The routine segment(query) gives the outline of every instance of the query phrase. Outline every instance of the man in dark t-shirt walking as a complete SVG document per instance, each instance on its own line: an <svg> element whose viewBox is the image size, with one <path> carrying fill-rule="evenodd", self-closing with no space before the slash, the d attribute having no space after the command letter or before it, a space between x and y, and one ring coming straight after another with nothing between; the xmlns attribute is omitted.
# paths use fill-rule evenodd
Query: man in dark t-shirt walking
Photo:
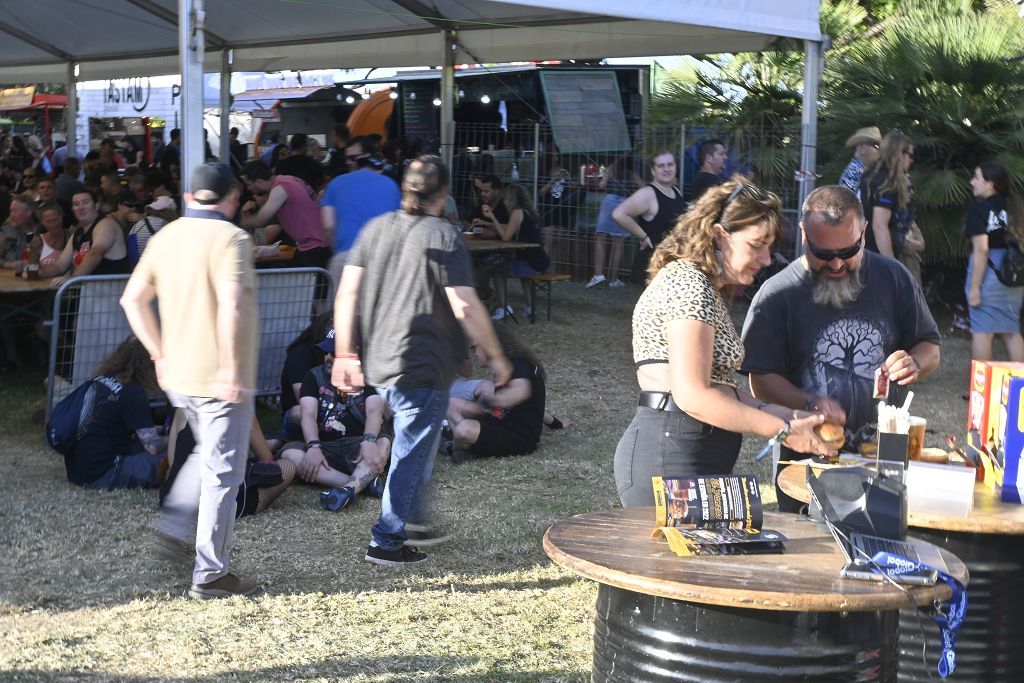
<svg viewBox="0 0 1024 683"><path fill-rule="evenodd" d="M428 557L414 547L438 543L445 538L427 525L424 488L429 480L448 403L448 388L467 354L466 335L483 350L494 373L495 386L506 385L512 369L496 338L486 310L476 295L469 255L459 231L439 216L448 197L448 171L437 157L423 155L411 163L403 180L402 209L375 218L360 232L343 271L335 306L336 350L331 382L341 391L354 392L368 383L376 388L394 418L394 444L380 518L374 526L365 559L375 564L396 566L424 561ZM362 353L355 354L357 306Z"/></svg>

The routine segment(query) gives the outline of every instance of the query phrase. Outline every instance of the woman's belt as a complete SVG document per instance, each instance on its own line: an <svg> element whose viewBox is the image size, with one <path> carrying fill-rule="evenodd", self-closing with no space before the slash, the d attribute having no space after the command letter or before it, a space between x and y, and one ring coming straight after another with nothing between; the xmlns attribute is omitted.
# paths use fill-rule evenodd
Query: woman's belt
<svg viewBox="0 0 1024 683"><path fill-rule="evenodd" d="M643 407L647 407L657 410L682 413L684 412L674 401L671 394L666 392L644 391L640 391L638 406Z"/></svg>

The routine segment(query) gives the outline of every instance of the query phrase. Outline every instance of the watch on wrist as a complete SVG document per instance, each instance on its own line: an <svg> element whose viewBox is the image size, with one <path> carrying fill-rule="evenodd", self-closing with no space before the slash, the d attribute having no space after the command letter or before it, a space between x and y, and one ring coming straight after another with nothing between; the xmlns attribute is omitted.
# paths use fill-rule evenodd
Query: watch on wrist
<svg viewBox="0 0 1024 683"><path fill-rule="evenodd" d="M372 443L378 441L379 436L376 434L367 433L363 435L362 440L363 442Z"/></svg>
<svg viewBox="0 0 1024 683"><path fill-rule="evenodd" d="M788 421L784 421L783 425L775 435L770 439L770 443L774 445L777 444L784 444L790 435L791 431L790 423Z"/></svg>

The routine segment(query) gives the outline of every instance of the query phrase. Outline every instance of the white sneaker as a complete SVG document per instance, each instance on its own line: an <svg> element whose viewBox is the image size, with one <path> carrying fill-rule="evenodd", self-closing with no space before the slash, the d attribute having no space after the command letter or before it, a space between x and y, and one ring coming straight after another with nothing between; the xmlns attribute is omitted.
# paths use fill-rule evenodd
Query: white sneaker
<svg viewBox="0 0 1024 683"><path fill-rule="evenodd" d="M593 276L586 286L587 288L591 288L596 286L606 281L605 275L601 274Z"/></svg>
<svg viewBox="0 0 1024 683"><path fill-rule="evenodd" d="M524 306L522 310L522 316L528 318L532 316L533 312L533 306Z"/></svg>
<svg viewBox="0 0 1024 683"><path fill-rule="evenodd" d="M621 288L625 286L625 283L619 279L616 279L608 283L609 288Z"/></svg>
<svg viewBox="0 0 1024 683"><path fill-rule="evenodd" d="M497 321L503 320L506 316L506 314L511 314L511 311L506 307L500 307L495 310L491 317L492 320Z"/></svg>

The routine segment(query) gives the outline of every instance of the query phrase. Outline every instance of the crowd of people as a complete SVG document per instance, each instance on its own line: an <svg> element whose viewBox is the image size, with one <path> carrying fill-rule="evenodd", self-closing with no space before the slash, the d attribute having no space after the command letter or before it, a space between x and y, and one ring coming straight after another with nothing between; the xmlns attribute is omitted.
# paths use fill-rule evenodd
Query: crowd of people
<svg viewBox="0 0 1024 683"><path fill-rule="evenodd" d="M495 320L512 313L497 279L493 314L480 299L499 263L471 258L461 231L468 226L496 239L543 243L544 216L525 189L488 172L475 178L476 202L467 221L460 220L448 168L436 157L424 156L396 165L383 162L375 141L334 132L346 169L307 154L308 140L277 141L262 158L231 166L210 162L194 170L188 192L177 194L175 167L143 171L141 184L114 170L118 155L105 152L83 181L71 156L60 170L69 211L63 211L60 187L12 197L4 265L60 283L72 274L132 273L121 302L134 333L101 365L90 385L92 419L66 463L69 481L93 488L162 487L158 545L171 554L195 554L191 594L199 598L253 593L259 584L230 572L229 551L233 519L265 509L295 478L324 489L319 502L328 510L345 510L364 492L382 500L365 559L380 565L424 562L423 548L447 539L430 517L428 487L437 453L459 464L471 459L532 453L544 429L564 426L546 410L546 370L537 355ZM613 455L614 480L623 506L652 505L651 476L728 473L734 468L744 433L768 439L785 453L835 454L816 428L828 421L843 426L852 445L872 439L872 384L877 372L887 377L898 394L939 367L941 339L912 266L924 244L912 215L912 140L866 127L849 138L854 157L838 184L819 187L806 198L799 218L803 255L758 288L740 332L729 317L733 298L768 265L785 228L780 199L740 175L722 178L726 147L716 139L700 145L700 194L687 206L676 184L676 158L660 151L649 159L650 184L625 163L608 170L599 226L599 269L610 237L613 269L595 274L588 287L618 275L623 235L634 235L643 246L637 265L648 279L631 319L639 404ZM294 246L294 264L327 268L337 280L337 295L290 345L281 373L280 426L266 436L257 424L253 399L257 346L253 233L261 229L267 242ZM975 198L964 228L973 248L965 289L970 307L975 357L991 356L993 336L1000 335L1014 359L1024 354L1019 325L1021 291L995 276L1007 250L1015 247L1024 217L1002 166L984 162L970 180ZM519 278L546 271L551 259L541 246L521 252L509 268ZM161 390L173 409L161 431L145 406ZM571 193L570 180L558 173L540 193L550 200ZM778 491L783 511L795 503Z"/></svg>
<svg viewBox="0 0 1024 683"><path fill-rule="evenodd" d="M201 598L253 593L258 584L230 572L231 529L235 519L262 511L295 480L316 486L324 509L345 510L362 491L382 499L382 513L365 558L387 566L425 560L419 548L445 541L446 535L431 523L425 490L437 452L459 465L469 459L533 453L544 429L564 426L545 409L544 369L537 356L508 332L496 337L488 311L477 296L477 276L450 201L448 171L435 156L415 159L398 174L401 186L381 167L373 141L355 138L344 147L347 170L328 182L324 164L277 144L273 169L261 159L248 160L237 174L226 164L208 162L194 171L185 193L158 167L145 172L159 192L139 198L125 174L101 170L70 190L71 231L65 233L62 204L19 195L12 200L14 224L22 235L8 264L24 277L50 278L55 287L77 274L130 273L121 303L134 333L103 362L83 392L70 395L81 428L65 462L69 482L96 489L159 488L162 515L154 532L157 549L165 556L194 555L191 595ZM272 243L294 241L293 265L329 268L339 274L337 309L320 312L290 346L281 370L280 427L266 433L259 427L252 395L258 354L253 231L261 228ZM479 214L498 239L520 238L540 242L536 212L523 188L483 177L481 195L491 202ZM542 247L533 249L511 264L514 273L544 272L548 264ZM360 353L367 381L344 372ZM468 381L480 391L448 400L450 391ZM75 157L65 157L61 174L75 174ZM164 397L170 409L151 411L151 401ZM353 282L350 271L365 272Z"/></svg>

